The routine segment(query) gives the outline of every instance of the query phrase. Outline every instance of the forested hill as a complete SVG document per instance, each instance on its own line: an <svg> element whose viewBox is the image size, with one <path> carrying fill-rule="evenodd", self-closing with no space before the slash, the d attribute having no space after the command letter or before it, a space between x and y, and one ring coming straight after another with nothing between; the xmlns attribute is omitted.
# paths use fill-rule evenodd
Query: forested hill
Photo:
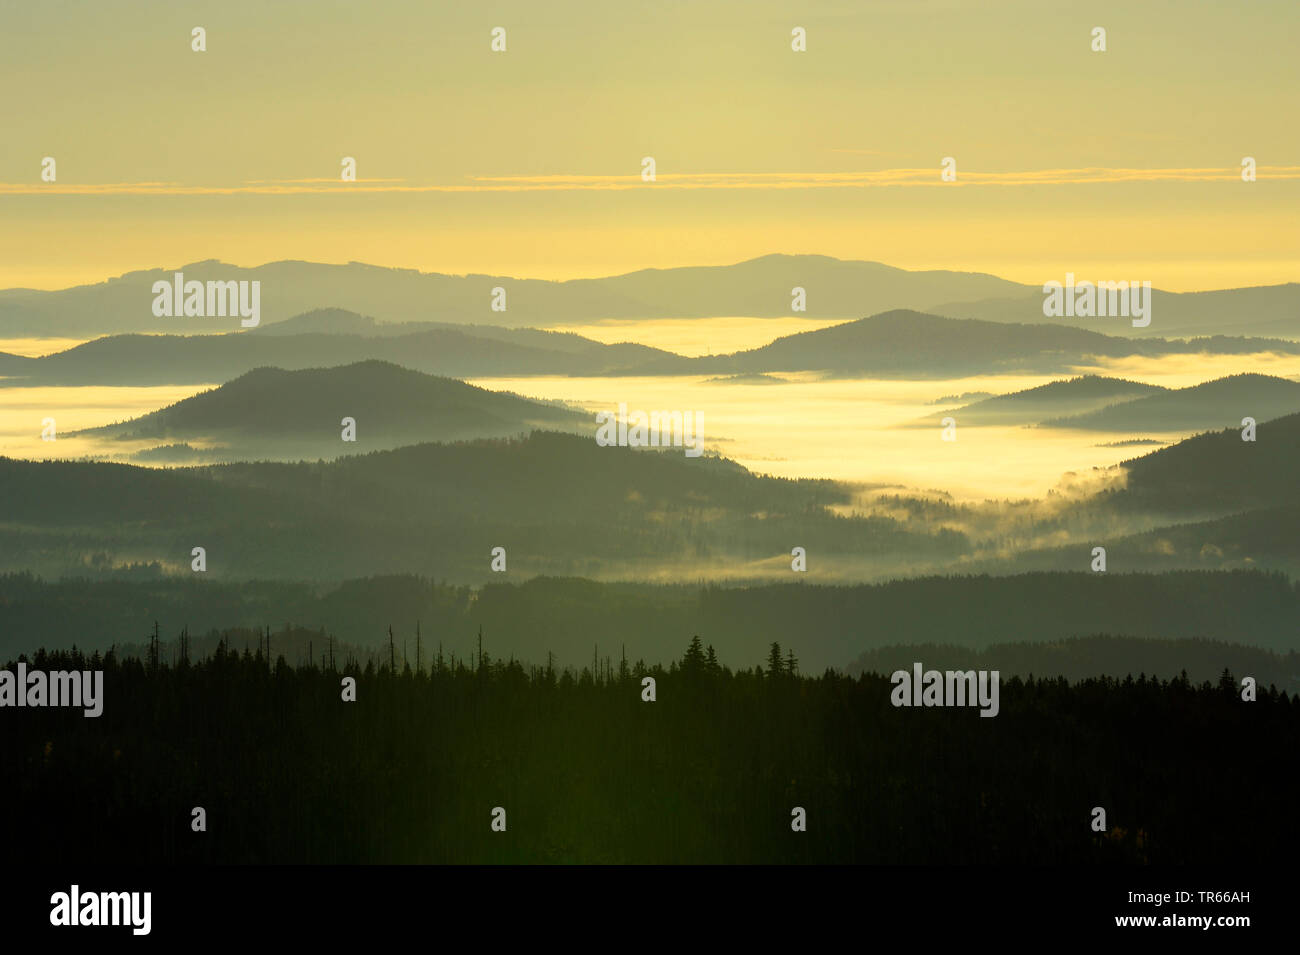
<svg viewBox="0 0 1300 955"><path fill-rule="evenodd" d="M515 436L537 428L594 434L595 426L592 415L413 371L386 362L366 361L338 367L292 371L270 368L256 369L224 385L130 421L80 432L112 439L188 444L196 456L228 460L291 460L328 458L409 444ZM345 419L352 419L351 441L343 441Z"/></svg>
<svg viewBox="0 0 1300 955"><path fill-rule="evenodd" d="M1196 436L1138 458L1122 462L1127 474L1127 489L1111 496L1127 507L1174 511L1227 511L1300 504L1300 412L1258 424L1254 441L1243 441L1242 427L1232 427Z"/></svg>
<svg viewBox="0 0 1300 955"><path fill-rule="evenodd" d="M1251 417L1260 422L1300 412L1300 382L1268 375L1250 373L1230 376L1175 390L1165 390L1089 412L1045 421L1044 426L1074 428L1131 433L1209 429L1239 425L1244 417Z"/></svg>
<svg viewBox="0 0 1300 955"><path fill-rule="evenodd" d="M939 411L916 422L916 426L932 426L946 416L953 415L961 425L1003 425L1036 423L1053 416L1082 414L1117 402L1130 400L1163 391L1161 387L1123 379L1092 375L1066 379L1011 393L988 397L964 406Z"/></svg>
<svg viewBox="0 0 1300 955"><path fill-rule="evenodd" d="M593 437L535 431L527 439L417 445L325 462L243 463L162 471L109 463L0 460L0 570L30 570L49 577L81 572L95 559L113 565L158 562L173 571L190 572L192 548L206 547L208 576L214 578L333 579L395 573L429 573L460 582L489 580L492 548L506 548L510 573L648 576L659 562L673 565L685 578L761 574L765 561L789 569L794 544L822 554L825 569L870 573L958 555L969 546L962 535L949 530L908 529L890 517L842 518L829 509L850 501L851 489L828 481L779 479L754 475L733 462L710 456L686 457L684 446L657 450L598 446Z"/></svg>

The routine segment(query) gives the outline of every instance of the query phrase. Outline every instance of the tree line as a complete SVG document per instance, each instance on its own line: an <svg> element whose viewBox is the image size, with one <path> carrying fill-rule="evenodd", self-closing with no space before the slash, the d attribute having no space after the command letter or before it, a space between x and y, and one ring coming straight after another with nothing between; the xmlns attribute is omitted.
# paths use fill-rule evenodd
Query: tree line
<svg viewBox="0 0 1300 955"><path fill-rule="evenodd" d="M762 662L733 670L698 636L667 667L598 652L582 667L530 664L483 650L454 658L421 646L419 667L391 652L362 662L345 654L293 667L274 646L243 649L224 640L208 655L36 652L28 668L104 670L104 713L97 720L63 709L3 709L0 806L12 823L6 844L15 857L117 863L728 863L1247 863L1268 859L1300 835L1288 788L1276 784L1300 731L1300 708L1288 693L1261 685L1256 702L1244 702L1231 672L1212 683L1147 677L1003 680L999 716L985 720L970 708L894 708L888 674L802 673L796 656L774 641ZM1106 809L1107 831L1092 830L1093 808ZM190 828L195 807L206 810L207 831ZM796 808L806 813L806 832L790 827ZM489 827L496 808L505 811L505 831ZM348 679L355 681L355 702L343 701Z"/></svg>

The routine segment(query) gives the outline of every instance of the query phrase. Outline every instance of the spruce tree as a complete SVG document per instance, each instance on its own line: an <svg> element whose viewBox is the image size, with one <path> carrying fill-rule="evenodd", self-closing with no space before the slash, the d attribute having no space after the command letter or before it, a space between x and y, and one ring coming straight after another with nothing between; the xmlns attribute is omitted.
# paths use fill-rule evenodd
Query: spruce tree
<svg viewBox="0 0 1300 955"><path fill-rule="evenodd" d="M704 672L706 665L706 661L703 646L699 636L695 634L689 645L682 663L682 670L691 674L698 674Z"/></svg>
<svg viewBox="0 0 1300 955"><path fill-rule="evenodd" d="M779 677L784 671L784 664L779 643L774 641L770 647L768 659L768 675L773 678Z"/></svg>

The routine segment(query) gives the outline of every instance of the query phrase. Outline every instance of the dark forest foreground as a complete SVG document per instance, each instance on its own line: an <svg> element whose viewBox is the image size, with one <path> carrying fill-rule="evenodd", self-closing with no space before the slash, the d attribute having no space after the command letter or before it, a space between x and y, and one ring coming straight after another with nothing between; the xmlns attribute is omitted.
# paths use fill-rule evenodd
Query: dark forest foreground
<svg viewBox="0 0 1300 955"><path fill-rule="evenodd" d="M1300 842L1294 787L1286 783L1300 736L1300 704L1262 686L1257 702L1242 701L1238 681L1226 675L1219 685L1140 679L1003 681L999 716L981 719L978 708L894 708L887 675L807 677L757 670L729 671L693 650L666 670L618 667L597 677L489 660L474 668L434 664L433 672L303 668L220 650L211 659L172 667L129 659L37 654L28 669L104 669L104 715L87 719L79 709L0 709L0 799L9 856L63 863L623 863L632 862L733 863L1189 863L1246 865L1288 856ZM656 701L642 701L642 676L656 677ZM342 701L343 677L356 677L356 702ZM191 831L193 808L206 810L207 831ZM807 831L791 831L793 808L806 810ZM1092 831L1094 806L1105 808L1107 831ZM495 808L505 809L505 832L491 828Z"/></svg>

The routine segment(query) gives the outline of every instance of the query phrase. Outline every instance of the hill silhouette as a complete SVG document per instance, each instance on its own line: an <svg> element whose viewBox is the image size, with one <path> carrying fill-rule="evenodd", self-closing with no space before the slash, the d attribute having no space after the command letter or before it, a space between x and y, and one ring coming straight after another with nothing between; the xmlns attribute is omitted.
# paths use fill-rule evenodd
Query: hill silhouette
<svg viewBox="0 0 1300 955"><path fill-rule="evenodd" d="M96 284L49 292L20 289L0 290L0 338L33 335L88 336L109 333L143 332L188 334L234 330L238 318L155 318L151 312L153 282L171 281L178 270L190 281L262 281L262 326L316 309L343 309L393 322L489 322L496 325L534 327L588 320L741 315L779 317L791 315L792 287L809 289L807 317L846 318L901 307L923 308L939 302L1006 294L1024 287L990 275L947 271L912 272L873 262L843 261L824 256L777 254L731 265L642 270L617 276L557 281L482 275L451 275L352 263L340 266L287 260L247 269L212 260L166 269L140 270ZM494 313L490 307L494 288L506 289L508 309Z"/></svg>
<svg viewBox="0 0 1300 955"><path fill-rule="evenodd" d="M1144 327L1134 327L1127 318L1044 318L1041 288L986 300L940 303L929 311L952 317L1023 323L1050 321L1103 331L1112 334L1139 337L1169 336L1182 337L1223 334L1300 339L1300 283L1293 282L1279 285L1179 293L1153 289L1151 293L1151 323Z"/></svg>
<svg viewBox="0 0 1300 955"><path fill-rule="evenodd" d="M1139 397L1165 391L1162 387L1111 377L1087 375L984 399L954 409L937 412L918 421L917 426L928 426L946 416L952 415L962 425L1013 425L1037 422L1049 415L1059 415L1063 412L1076 414L1106 406L1117 401Z"/></svg>
<svg viewBox="0 0 1300 955"><path fill-rule="evenodd" d="M150 310L153 283L182 271L188 281L262 281L262 326L316 309L343 309L393 322L488 322L503 326L537 327L603 319L686 318L738 315L775 318L789 315L793 287L807 290L805 318L847 319L905 308L956 317L1062 326L1065 320L1043 317L1041 285L1024 285L986 274L940 270L908 271L876 262L841 260L826 256L773 254L730 265L641 270L609 277L555 281L482 275L452 275L353 263L338 265L283 260L248 269L212 260L133 272L98 283L55 291L9 289L0 291L0 338L36 335L77 337L132 332L193 334L233 330L239 321L226 318L155 318ZM1148 329L1133 329L1127 321L1115 320L1103 328L1090 319L1073 319L1076 326L1123 336L1229 334L1300 338L1300 284L1278 286L1189 293L1153 292L1153 322ZM491 312L489 304L495 287L508 291L507 311Z"/></svg>
<svg viewBox="0 0 1300 955"><path fill-rule="evenodd" d="M1043 425L1049 427L1131 432L1154 431L1204 430L1233 426L1240 428L1242 418L1249 416L1261 422L1300 411L1300 383L1269 375L1249 373L1230 376L1184 388L1165 391L1086 413L1043 421Z"/></svg>
<svg viewBox="0 0 1300 955"><path fill-rule="evenodd" d="M1146 523L1160 525L1135 532L1125 532L1121 523L1110 533L1097 534L1070 545L1028 548L1012 555L963 562L966 571L1004 574L1037 571L1079 572L1091 569L1094 545L1103 545L1107 551L1107 574L1163 572L1185 570L1233 571L1265 568L1292 576L1300 576L1300 504L1265 507L1201 520L1188 520L1186 516L1150 511Z"/></svg>
<svg viewBox="0 0 1300 955"><path fill-rule="evenodd" d="M389 362L431 374L460 377L548 374L600 375L624 366L672 354L636 344L605 345L576 335L532 330L509 330L478 326L439 326L427 324L400 328L402 334L359 335L313 331L300 334L270 334L265 331L206 335L118 335L102 338L54 354L15 363L1 386L198 384L227 381L260 367L272 366L289 370L345 365L363 359ZM336 311L324 316L314 314L304 327L310 328L320 319L326 328L365 328L368 319Z"/></svg>
<svg viewBox="0 0 1300 955"><path fill-rule="evenodd" d="M1255 442L1243 441L1240 426L1198 435L1121 464L1127 473L1127 488L1105 496L1133 509L1159 508L1171 512L1197 512L1212 508L1229 511L1300 504L1300 412L1271 420L1258 425Z"/></svg>
<svg viewBox="0 0 1300 955"><path fill-rule="evenodd" d="M17 375L25 374L31 363L34 359L28 356L15 355L10 353L0 352L0 376Z"/></svg>
<svg viewBox="0 0 1300 955"><path fill-rule="evenodd" d="M673 355L663 350L628 342L605 344L574 333L531 328L504 327L480 323L461 324L427 321L419 322L385 323L341 309L318 309L275 324L260 327L254 333L266 336L317 334L344 334L370 338L408 337L428 332L448 332L533 349L591 358L590 369Z"/></svg>
<svg viewBox="0 0 1300 955"><path fill-rule="evenodd" d="M1088 529L1075 544L1022 550L1013 556L967 562L970 570L1000 573L1033 570L1079 570L1090 566L1093 545L1105 545L1109 572L1269 568L1300 577L1300 503L1295 476L1300 465L1300 413L1259 424L1254 442L1243 441L1240 427L1200 434L1123 463L1124 484L1077 503L1067 512L1070 526Z"/></svg>
<svg viewBox="0 0 1300 955"><path fill-rule="evenodd" d="M273 368L256 369L220 387L127 422L80 432L119 440L154 441L206 448L206 457L219 460L327 458L430 441L453 441L514 435L537 429L595 432L593 416L469 385L457 380L430 376L376 360L332 368L289 371ZM344 417L356 422L356 442L344 442L341 436ZM186 449L176 448L173 460Z"/></svg>
<svg viewBox="0 0 1300 955"><path fill-rule="evenodd" d="M548 375L606 376L681 375L735 376L814 370L842 377L935 378L1004 373L1062 374L1103 359L1181 354L1250 354L1268 350L1300 355L1300 342L1224 337L1188 341L1124 338L1075 328L951 319L912 311L893 311L829 327L777 338L767 345L730 354L689 357L634 343L603 344L574 334L535 329L423 322L383 326L364 316L328 308L296 317L283 332L269 328L210 335L114 335L42 357L15 360L1 386L194 384L225 381L263 366L297 369L345 364L361 359L388 361L423 372L453 377Z"/></svg>
<svg viewBox="0 0 1300 955"><path fill-rule="evenodd" d="M507 547L513 572L640 577L670 571L680 577L736 573L752 566L754 576L788 573L795 538L830 570L905 568L918 561L954 558L968 546L962 535L942 529L909 530L892 518L840 518L830 508L851 502L851 489L827 481L789 480L756 476L733 462L710 456L687 458L681 448L657 450L597 446L593 433L583 436L537 431L523 439L409 446L323 462L259 462L164 470L98 462L0 460L0 569L56 574L81 572L95 552L111 565L156 562L189 573L191 547L208 548L210 576L325 579L437 569L447 579L464 582L488 579L491 548Z"/></svg>
<svg viewBox="0 0 1300 955"><path fill-rule="evenodd" d="M0 460L0 569L57 574L152 563L184 572L194 545L223 554L208 570L218 576L318 579L423 571L433 561L447 579L465 583L490 579L487 554L494 546L508 547L512 571L625 579L693 579L768 580L790 574L790 549L797 543L811 556L810 579L856 581L957 569L1003 572L1037 567L1079 569L1093 543L1125 542L1112 556L1117 572L1177 567L1297 567L1300 533L1277 535L1294 524L1297 415L1259 425L1257 443L1242 442L1237 430L1193 438L1123 465L1128 486L1078 500L1016 524L995 507L985 514L935 505L856 512L854 487L834 482L761 477L724 458L687 458L677 449L600 448L592 437L535 430L527 439L414 445L316 463L239 463L164 471L96 462ZM172 440L155 447L160 461L184 456L184 443Z"/></svg>
<svg viewBox="0 0 1300 955"><path fill-rule="evenodd" d="M750 374L817 370L840 376L934 378L1018 372L1059 373L1106 358L1202 353L1247 354L1272 349L1285 353L1300 354L1300 343L1224 337L1186 341L1124 338L1065 326L1016 324L948 318L909 310L896 310L833 326L781 337L761 347L731 354L690 358L678 356L658 358L611 374L647 375L660 374Z"/></svg>

